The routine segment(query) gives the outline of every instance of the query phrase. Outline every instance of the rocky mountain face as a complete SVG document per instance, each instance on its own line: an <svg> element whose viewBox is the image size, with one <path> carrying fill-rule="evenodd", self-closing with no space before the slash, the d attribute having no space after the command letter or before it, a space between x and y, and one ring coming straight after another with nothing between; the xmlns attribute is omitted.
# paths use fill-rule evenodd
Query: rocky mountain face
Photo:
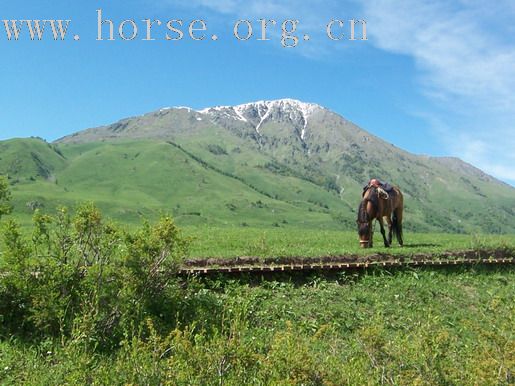
<svg viewBox="0 0 515 386"><path fill-rule="evenodd" d="M274 161L299 167L301 172L312 170L318 174L331 175L335 178L349 177L361 185L367 179L369 172L383 178L389 177L388 172L381 165L397 159L402 165L419 159L375 137L338 115L318 105L289 99L270 101L262 101L235 106L217 106L197 111L186 107L164 108L158 111L141 116L122 120L112 125L91 129L68 136L57 141L62 144L108 141L119 139L141 139L181 141L199 141L216 133L230 143L236 140L244 140L244 146L265 155L273 157Z"/></svg>
<svg viewBox="0 0 515 386"><path fill-rule="evenodd" d="M234 106L217 106L198 111L187 107L164 108L141 116L124 119L114 124L86 130L60 139L54 145L71 166L63 168L63 174L73 186L70 169L77 175L82 173L77 161L86 155L94 156L87 151L94 147L98 158L105 149L135 148L150 144L166 144L171 152L178 152L188 165L196 164L202 167L200 171L179 171L194 174L189 177L199 179L195 193L199 197L210 194L231 197L210 215L215 217L227 210L235 222L252 222L253 215L259 217L253 203L242 198L248 190L266 200L271 212L283 211L286 223L289 211L295 212L299 219L317 214L327 215L332 227L353 227L356 207L360 199L362 186L372 177L386 180L400 187L406 198L407 227L414 230L464 232L486 231L491 232L515 232L515 189L501 182L456 158L436 158L411 154L370 134L339 115L316 104L289 99L270 101L262 101ZM222 187L203 182L217 175L238 184L229 196ZM174 193L173 189L162 193L171 201L161 201L163 205L184 203L189 192ZM178 178L178 165L167 164L167 178ZM115 159L116 166L120 163L120 173L134 173L127 168L129 161ZM160 173L146 165L147 178ZM143 183L130 189L144 190L149 187ZM166 189L158 184L152 189ZM130 178L126 178L124 184L130 184ZM309 226L317 226L314 219ZM193 199L191 209L196 205Z"/></svg>

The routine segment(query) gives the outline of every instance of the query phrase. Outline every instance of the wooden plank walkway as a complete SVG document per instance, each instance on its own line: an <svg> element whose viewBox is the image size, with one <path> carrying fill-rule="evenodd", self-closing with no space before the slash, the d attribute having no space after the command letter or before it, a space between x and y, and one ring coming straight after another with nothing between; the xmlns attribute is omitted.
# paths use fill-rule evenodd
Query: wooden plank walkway
<svg viewBox="0 0 515 386"><path fill-rule="evenodd" d="M398 260L359 262L346 262L316 263L302 264L304 263L286 264L259 265L225 266L197 267L193 266L187 267L182 267L179 271L180 274L185 275L199 274L204 275L208 274L229 273L257 273L278 272L301 271L320 271L335 270L358 269L365 269L371 267L410 267L433 266L483 265L498 265L515 264L515 258L492 258L488 259L466 259L432 260L412 261L408 260L402 261Z"/></svg>

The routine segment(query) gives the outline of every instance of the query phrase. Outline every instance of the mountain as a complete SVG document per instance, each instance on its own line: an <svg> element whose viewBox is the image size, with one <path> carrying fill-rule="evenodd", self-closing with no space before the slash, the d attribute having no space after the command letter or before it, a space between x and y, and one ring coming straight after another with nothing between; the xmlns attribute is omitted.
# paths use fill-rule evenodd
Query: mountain
<svg viewBox="0 0 515 386"><path fill-rule="evenodd" d="M35 205L50 209L60 203L69 205L82 200L94 200L113 217L132 224L141 215L155 217L162 211L172 211L180 224L236 225L241 226L290 226L312 228L353 229L362 186L373 176L400 186L405 195L406 211L405 228L418 231L515 233L515 189L456 158L437 158L411 154L370 134L339 115L318 105L290 99L249 103L236 106L219 106L198 111L185 107L164 108L141 116L124 119L116 123L75 133L51 144L35 139L0 142L0 173L8 173L13 183L17 208L28 216ZM12 165L25 165L16 169Z"/></svg>

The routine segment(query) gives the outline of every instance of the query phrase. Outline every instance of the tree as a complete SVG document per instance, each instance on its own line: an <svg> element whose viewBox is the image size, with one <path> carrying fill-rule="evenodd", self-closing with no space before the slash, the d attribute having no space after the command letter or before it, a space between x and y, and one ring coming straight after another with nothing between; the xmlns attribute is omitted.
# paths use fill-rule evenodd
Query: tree
<svg viewBox="0 0 515 386"><path fill-rule="evenodd" d="M0 219L5 215L10 214L12 210L11 199L11 194L8 181L5 177L1 176L0 177Z"/></svg>

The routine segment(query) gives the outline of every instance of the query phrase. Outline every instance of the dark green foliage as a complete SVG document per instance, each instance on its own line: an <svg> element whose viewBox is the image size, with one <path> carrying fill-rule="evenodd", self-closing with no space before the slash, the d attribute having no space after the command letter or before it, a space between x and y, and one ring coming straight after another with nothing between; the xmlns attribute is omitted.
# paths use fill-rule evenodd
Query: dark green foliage
<svg viewBox="0 0 515 386"><path fill-rule="evenodd" d="M226 150L220 146L215 144L209 144L207 148L209 152L210 152L215 155L226 155L228 154Z"/></svg>
<svg viewBox="0 0 515 386"><path fill-rule="evenodd" d="M333 191L338 194L340 193L340 187L338 186L336 178L333 176L327 176L325 179L324 185L325 189L329 191Z"/></svg>

